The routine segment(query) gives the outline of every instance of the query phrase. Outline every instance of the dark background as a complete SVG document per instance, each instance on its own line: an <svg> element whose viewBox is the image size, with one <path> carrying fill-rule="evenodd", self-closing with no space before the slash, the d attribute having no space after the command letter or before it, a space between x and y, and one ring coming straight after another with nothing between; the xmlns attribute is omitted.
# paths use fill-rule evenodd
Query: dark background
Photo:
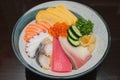
<svg viewBox="0 0 120 80"><path fill-rule="evenodd" d="M0 80L25 80L25 68L16 57L12 49L11 42L11 35L14 25L20 16L24 13L29 9L38 4L48 1L49 0L0 0ZM110 29L111 35L111 46L108 54L106 58L100 66L100 68L97 75L97 80L120 80L120 43L120 0L73 0L75 1L83 3L91 7L97 11L105 20L108 24Z"/></svg>

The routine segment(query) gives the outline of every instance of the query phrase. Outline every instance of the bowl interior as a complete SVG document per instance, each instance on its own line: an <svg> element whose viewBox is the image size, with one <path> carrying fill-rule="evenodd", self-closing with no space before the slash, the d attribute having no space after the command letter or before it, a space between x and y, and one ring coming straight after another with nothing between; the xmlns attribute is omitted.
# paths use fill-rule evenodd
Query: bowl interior
<svg viewBox="0 0 120 80"><path fill-rule="evenodd" d="M68 1L54 1L50 2L44 3L33 8L28 11L19 19L14 28L12 36L12 43L14 51L19 60L28 68L34 72L41 75L48 77L71 77L80 76L92 70L98 66L101 63L105 56L108 49L109 44L110 40L108 29L105 23L101 17L94 11L90 8L82 4L74 2ZM54 7L57 5L55 4L60 4L60 3L65 6L75 14L76 16L91 20L94 24L94 28L93 32L96 37L96 47L93 53L93 55L92 57L87 63L77 70L73 70L72 72L66 73L58 73L47 70L40 69L42 68L36 63L35 59L32 59L28 58L25 52L25 42L23 38L24 33L24 29L26 25L32 22L34 22L35 18L36 15L39 10L44 9L47 7ZM74 7L70 7L73 5L74 5ZM74 76L71 76L72 75Z"/></svg>

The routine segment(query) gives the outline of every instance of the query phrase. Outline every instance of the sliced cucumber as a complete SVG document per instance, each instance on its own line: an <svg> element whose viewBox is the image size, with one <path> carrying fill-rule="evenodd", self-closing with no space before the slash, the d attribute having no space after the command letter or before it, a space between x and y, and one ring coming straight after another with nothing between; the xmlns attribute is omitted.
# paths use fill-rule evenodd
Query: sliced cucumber
<svg viewBox="0 0 120 80"><path fill-rule="evenodd" d="M77 36L79 37L82 36L82 35L78 28L74 25L73 24L71 28L76 35Z"/></svg>
<svg viewBox="0 0 120 80"><path fill-rule="evenodd" d="M72 38L68 36L67 38L70 44L75 47L79 46L80 44L79 40L77 41L73 40Z"/></svg>
<svg viewBox="0 0 120 80"><path fill-rule="evenodd" d="M72 31L69 27L68 32L69 35L72 39L77 40L79 39L79 37L77 37L74 33L73 31L72 33Z"/></svg>

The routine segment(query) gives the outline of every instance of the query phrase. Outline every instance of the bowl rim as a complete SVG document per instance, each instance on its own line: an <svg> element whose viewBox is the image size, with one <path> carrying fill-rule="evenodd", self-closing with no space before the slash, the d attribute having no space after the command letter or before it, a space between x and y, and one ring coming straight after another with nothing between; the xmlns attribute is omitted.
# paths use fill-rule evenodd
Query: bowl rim
<svg viewBox="0 0 120 80"><path fill-rule="evenodd" d="M96 15L102 20L105 25L108 35L108 43L107 47L103 56L97 63L98 64L96 64L92 67L89 69L85 71L84 72L69 76L56 76L43 73L35 69L30 66L28 66L30 65L23 60L25 59L21 59L23 58L19 55L18 56L18 52L15 48L14 39L14 34L17 27L17 25L19 22L26 14L28 12L35 7L39 5L41 4L39 4L30 9L21 16L16 23L13 29L11 40L12 42L12 47L15 54L22 64L27 68L33 72L37 74L48 78L50 78L54 79L52 78L59 79L57 78L61 79L59 78L66 79L75 78L80 77L92 71L98 67L103 61L108 53L109 49L110 49L111 41L110 31L108 25L101 15L96 11L89 6L85 5L87 4L80 3L73 1L64 1L67 2L73 2L79 4L80 4L86 7L92 11L95 12ZM54 2L58 2L56 1L49 1L47 2L44 3Z"/></svg>

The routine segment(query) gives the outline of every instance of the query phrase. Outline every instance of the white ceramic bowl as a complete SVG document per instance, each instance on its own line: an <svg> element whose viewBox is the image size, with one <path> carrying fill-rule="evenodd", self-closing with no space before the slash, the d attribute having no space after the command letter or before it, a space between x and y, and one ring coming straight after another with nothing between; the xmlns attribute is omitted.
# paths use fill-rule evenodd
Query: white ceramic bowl
<svg viewBox="0 0 120 80"><path fill-rule="evenodd" d="M52 1L44 3L43 3L36 6L26 12L17 22L13 30L12 37L12 43L13 49L15 53L18 58L24 65L26 67L37 74L47 77L52 78L72 78L80 76L82 76L96 68L103 60L108 52L108 50L110 46L110 36L109 29L102 17L95 11L89 7L83 4L75 2L69 1ZM26 25L35 19L35 16L39 10L44 9L48 7L54 7L59 4L61 4L63 5L73 12L86 19L87 19L91 20L94 24L94 28L93 32L95 35L97 40L96 45L96 47L93 53L93 55L92 57L87 63L77 70L73 70L72 72L66 73L58 73L47 70L45 70L41 69L39 65L36 63L34 59L30 60L32 59L28 58L25 52L25 40L24 42L23 37L24 32L23 30Z"/></svg>

